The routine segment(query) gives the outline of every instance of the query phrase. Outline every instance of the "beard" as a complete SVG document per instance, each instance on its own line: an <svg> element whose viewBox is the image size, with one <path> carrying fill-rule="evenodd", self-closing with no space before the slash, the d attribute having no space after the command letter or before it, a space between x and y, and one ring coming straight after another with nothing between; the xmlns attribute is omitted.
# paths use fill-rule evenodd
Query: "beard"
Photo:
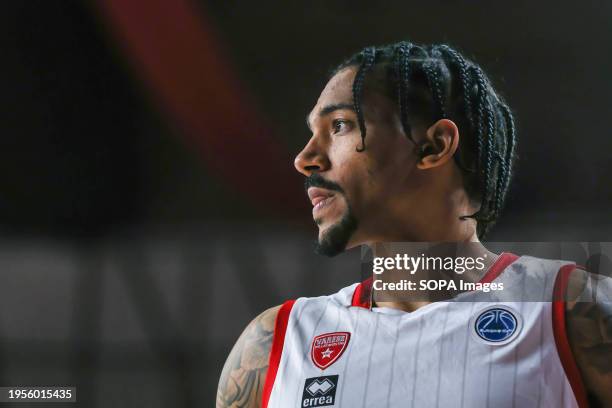
<svg viewBox="0 0 612 408"><path fill-rule="evenodd" d="M347 206L347 210L338 223L328 228L328 229L315 244L315 253L331 257L338 255L344 251L351 237L358 227L358 222L352 211L350 204L341 186L334 182L325 179L317 173L314 173L306 178L304 186L307 193L309 187L319 187L327 189L331 191L336 191L344 197ZM314 221L319 224L319 220Z"/></svg>
<svg viewBox="0 0 612 408"><path fill-rule="evenodd" d="M358 222L347 202L347 210L339 222L328 228L328 229L315 244L315 253L329 257L333 257L341 253L345 250L348 243L351 237L358 227Z"/></svg>

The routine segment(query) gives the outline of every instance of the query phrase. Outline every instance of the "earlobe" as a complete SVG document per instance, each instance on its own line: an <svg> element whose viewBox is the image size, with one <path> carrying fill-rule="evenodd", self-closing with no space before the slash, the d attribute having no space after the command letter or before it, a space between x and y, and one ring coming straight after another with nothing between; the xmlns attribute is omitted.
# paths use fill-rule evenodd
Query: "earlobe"
<svg viewBox="0 0 612 408"><path fill-rule="evenodd" d="M416 166L420 169L427 169L441 166L450 160L458 149L459 141L459 134L458 129L455 123L448 119L440 119L427 129L425 140L419 145L419 161Z"/></svg>

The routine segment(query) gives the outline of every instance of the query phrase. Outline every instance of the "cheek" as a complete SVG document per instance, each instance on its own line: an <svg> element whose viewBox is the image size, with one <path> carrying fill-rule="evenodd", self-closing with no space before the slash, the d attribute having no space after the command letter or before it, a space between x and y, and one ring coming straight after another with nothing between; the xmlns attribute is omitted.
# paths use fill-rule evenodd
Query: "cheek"
<svg viewBox="0 0 612 408"><path fill-rule="evenodd" d="M342 185L345 191L346 197L352 211L356 218L363 221L374 212L382 210L387 203L391 203L392 197L395 193L392 189L392 185L393 181L384 168L380 168L373 162L371 157L364 152L360 153L356 153L356 157L344 163L342 167Z"/></svg>
<svg viewBox="0 0 612 408"><path fill-rule="evenodd" d="M367 170L369 178L369 184L381 197L390 195L394 195L409 188L410 182L416 163L416 157L414 156L410 142L406 140L391 139L388 143L373 145L368 153L368 166Z"/></svg>
<svg viewBox="0 0 612 408"><path fill-rule="evenodd" d="M330 151L330 157L334 170L333 179L341 185L353 210L357 216L361 213L369 211L373 207L379 207L405 189L415 160L410 150L409 140L398 140L389 135L381 142L373 127L366 140L366 151L357 153L357 148L361 146L361 137L347 138L337 143Z"/></svg>
<svg viewBox="0 0 612 408"><path fill-rule="evenodd" d="M356 149L360 146L360 142L354 140L335 146L330 156L333 167L333 174L331 176L343 189L351 206L356 207L364 198L364 185L366 185L371 177L368 168L370 167L369 158L365 152L357 152Z"/></svg>

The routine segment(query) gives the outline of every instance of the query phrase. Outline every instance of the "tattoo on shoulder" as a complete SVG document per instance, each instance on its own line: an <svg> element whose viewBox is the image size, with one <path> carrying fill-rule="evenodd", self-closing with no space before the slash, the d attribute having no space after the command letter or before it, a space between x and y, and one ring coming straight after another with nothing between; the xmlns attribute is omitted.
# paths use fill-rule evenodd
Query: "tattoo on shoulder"
<svg viewBox="0 0 612 408"><path fill-rule="evenodd" d="M260 407L264 382L268 367L269 352L271 348L275 321L279 307L274 307L263 312L248 325L236 343L227 359L220 378L217 394L216 403L216 408Z"/></svg>
<svg viewBox="0 0 612 408"><path fill-rule="evenodd" d="M612 384L612 279L605 276L590 274L581 270L582 275L579 279L581 289L578 296L572 301L568 302L567 314L567 326L570 343L588 389L593 394L601 401L609 401L612 397L608 384Z"/></svg>

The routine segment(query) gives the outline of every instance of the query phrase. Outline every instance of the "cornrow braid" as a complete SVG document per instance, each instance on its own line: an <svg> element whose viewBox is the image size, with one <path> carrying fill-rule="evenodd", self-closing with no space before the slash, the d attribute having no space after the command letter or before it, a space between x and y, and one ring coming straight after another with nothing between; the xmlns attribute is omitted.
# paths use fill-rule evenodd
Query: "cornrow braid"
<svg viewBox="0 0 612 408"><path fill-rule="evenodd" d="M437 118L446 118L445 103L440 77L440 71L439 60L434 58L429 60L423 64L423 69L427 77L428 83L432 93ZM434 52L435 48L431 50Z"/></svg>
<svg viewBox="0 0 612 408"><path fill-rule="evenodd" d="M497 180L496 187L495 199L493 205L493 215L498 216L501 210L501 204L505 197L505 179L507 178L508 168L501 155L496 154L496 158L498 159L500 171L500 175Z"/></svg>
<svg viewBox="0 0 612 408"><path fill-rule="evenodd" d="M409 85L409 76L410 72L409 67L409 57L411 52L415 46L413 44L406 42L401 42L395 47L394 54L398 87L397 91L400 114L400 119L406 135L408 135L409 139L414 142L410 125L408 121L408 94L407 90Z"/></svg>
<svg viewBox="0 0 612 408"><path fill-rule="evenodd" d="M458 166L464 172L464 185L470 198L481 205L474 214L460 216L462 220L472 218L477 221L477 233L482 239L499 216L504 205L511 181L517 141L515 122L511 110L496 93L487 77L478 65L462 56L459 52L446 44L422 46L405 41L380 47L369 47L354 55L335 69L333 75L346 67L357 67L353 87L353 103L361 134L362 144L356 151L365 151L366 126L362 107L364 89L370 73L383 79L383 93L397 103L401 124L406 137L414 143L411 123L416 119L430 125L443 118L453 120L460 130L462 137L454 158ZM375 81L372 86L381 86L381 81Z"/></svg>
<svg viewBox="0 0 612 408"><path fill-rule="evenodd" d="M472 109L473 109L471 92L472 88L472 82L468 72L468 66L465 59L456 51L444 43L433 47L443 57L447 57L449 68L455 68L457 72L461 86L461 90L464 101L462 113L464 114L467 120L467 124L468 128L466 133L471 133L475 131ZM460 145L458 152L454 157L456 164L466 173L476 173L476 169L467 165L463 162L461 153L459 152L462 150Z"/></svg>
<svg viewBox="0 0 612 408"><path fill-rule="evenodd" d="M474 218L478 221L484 221L479 225L484 225L491 220L491 216L494 215L494 207L496 200L495 195L491 195L492 184L491 175L493 171L494 150L494 146L493 140L495 132L495 124L490 100L488 94L488 85L483 73L479 67L472 67L470 71L473 76L478 88L478 122L479 136L478 140L480 161L481 161L483 199L480 208L476 213L471 215L470 218Z"/></svg>
<svg viewBox="0 0 612 408"><path fill-rule="evenodd" d="M505 119L507 131L506 130L507 140L506 157L504 158L505 162L511 165L515 157L516 135L516 130L513 116L511 112L509 107L502 102L500 105L504 119ZM504 191L504 198L507 193L510 183L509 177L505 182Z"/></svg>
<svg viewBox="0 0 612 408"><path fill-rule="evenodd" d="M358 122L361 134L362 146L357 148L357 152L361 152L365 150L365 144L366 130L365 121L362 108L363 87L365 80L366 73L374 66L376 55L376 47L368 47L363 50L363 60L356 74L352 88L354 108L358 118Z"/></svg>
<svg viewBox="0 0 612 408"><path fill-rule="evenodd" d="M464 111L472 130L474 128L474 124L472 112L471 89L471 82L469 77L467 64L464 58L456 51L447 45L443 44L437 47L442 53L447 55L450 63L455 65L458 69L459 77L465 102L465 107Z"/></svg>

